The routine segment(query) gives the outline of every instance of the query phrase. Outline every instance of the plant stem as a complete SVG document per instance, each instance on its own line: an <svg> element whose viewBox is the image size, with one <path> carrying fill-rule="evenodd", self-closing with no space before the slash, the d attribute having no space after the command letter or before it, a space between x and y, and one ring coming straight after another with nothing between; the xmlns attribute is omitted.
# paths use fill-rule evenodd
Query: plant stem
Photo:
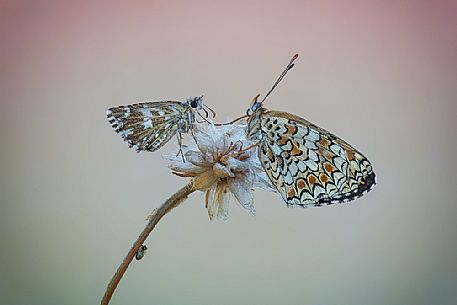
<svg viewBox="0 0 457 305"><path fill-rule="evenodd" d="M138 250L163 216L164 216L174 208L176 207L188 197L188 195L195 191L192 181L174 194L159 208L152 213L149 217L149 222L134 243L109 283L101 301L101 305L107 305L109 302L118 284L123 276Z"/></svg>

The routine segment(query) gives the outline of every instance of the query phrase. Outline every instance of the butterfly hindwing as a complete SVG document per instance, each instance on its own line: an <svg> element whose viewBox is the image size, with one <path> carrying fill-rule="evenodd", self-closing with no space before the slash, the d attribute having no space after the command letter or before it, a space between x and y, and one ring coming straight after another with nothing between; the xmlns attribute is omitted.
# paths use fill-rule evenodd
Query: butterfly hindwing
<svg viewBox="0 0 457 305"><path fill-rule="evenodd" d="M183 118L186 111L189 111L183 103L175 101L165 101L163 102L147 102L110 108L107 112L107 116L110 123L117 133L127 142L130 147L134 147L137 152L142 151L147 151L152 152L160 148L166 143L177 133L179 121Z"/></svg>
<svg viewBox="0 0 457 305"><path fill-rule="evenodd" d="M288 205L315 206L347 201L357 198L370 189L375 183L375 177L370 162L359 152L343 140L323 129L297 116L288 113L276 111L265 111L261 116L260 126L262 135L259 146L259 159L270 180Z"/></svg>

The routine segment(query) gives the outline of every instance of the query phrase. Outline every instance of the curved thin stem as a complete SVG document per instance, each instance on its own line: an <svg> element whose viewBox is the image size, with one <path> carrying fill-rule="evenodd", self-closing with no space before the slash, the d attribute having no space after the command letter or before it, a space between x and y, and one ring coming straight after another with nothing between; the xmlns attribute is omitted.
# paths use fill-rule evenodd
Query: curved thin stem
<svg viewBox="0 0 457 305"><path fill-rule="evenodd" d="M190 194L195 191L193 184L193 182L191 182L179 190L174 194L161 206L150 215L148 223L137 239L134 243L109 283L101 301L101 305L107 305L109 302L117 286L127 269L129 265L135 256L138 250L163 216L164 216L174 208L184 201L188 196Z"/></svg>

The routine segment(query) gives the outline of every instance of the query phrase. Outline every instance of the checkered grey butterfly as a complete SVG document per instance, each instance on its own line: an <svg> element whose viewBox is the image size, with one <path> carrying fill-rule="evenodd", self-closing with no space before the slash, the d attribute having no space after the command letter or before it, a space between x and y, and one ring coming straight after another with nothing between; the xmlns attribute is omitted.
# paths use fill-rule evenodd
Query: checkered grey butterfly
<svg viewBox="0 0 457 305"><path fill-rule="evenodd" d="M211 109L202 103L203 96L191 98L185 102L179 101L175 101L143 102L125 106L112 107L107 112L108 121L115 130L127 143L129 147L134 148L137 152L144 151L154 152L160 148L170 140L173 136L177 135L179 145L181 148L182 138L182 134L192 132L193 125L196 121L196 114L204 119L209 116L205 108L211 111L214 117L215 113ZM205 117L199 113L200 110L204 111Z"/></svg>

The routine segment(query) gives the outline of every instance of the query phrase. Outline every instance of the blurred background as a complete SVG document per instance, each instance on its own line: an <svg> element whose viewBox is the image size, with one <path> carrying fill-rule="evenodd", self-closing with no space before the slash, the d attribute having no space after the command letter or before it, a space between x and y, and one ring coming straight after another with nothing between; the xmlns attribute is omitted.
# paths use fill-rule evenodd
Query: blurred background
<svg viewBox="0 0 457 305"><path fill-rule="evenodd" d="M253 95L266 92L294 53L301 53L295 67L266 103L268 108L295 113L338 135L363 152L372 162L379 181L374 190L352 204L315 209L287 209L279 195L257 190L254 198L258 216L252 218L233 202L228 222L209 221L201 192L193 195L161 222L145 244L150 248L141 262L133 262L114 295L112 304L372 304L457 304L457 279L456 124L457 102L457 6L455 1L180 1L101 2L97 1L0 1L0 134L1 138L0 189L0 304L97 304L118 265L146 223L145 217L187 181L172 175L161 155L176 151L175 138L159 152L137 154L127 147L106 121L105 110L110 107L145 100L183 99L203 94L206 102L217 111L219 122L244 114Z"/></svg>

